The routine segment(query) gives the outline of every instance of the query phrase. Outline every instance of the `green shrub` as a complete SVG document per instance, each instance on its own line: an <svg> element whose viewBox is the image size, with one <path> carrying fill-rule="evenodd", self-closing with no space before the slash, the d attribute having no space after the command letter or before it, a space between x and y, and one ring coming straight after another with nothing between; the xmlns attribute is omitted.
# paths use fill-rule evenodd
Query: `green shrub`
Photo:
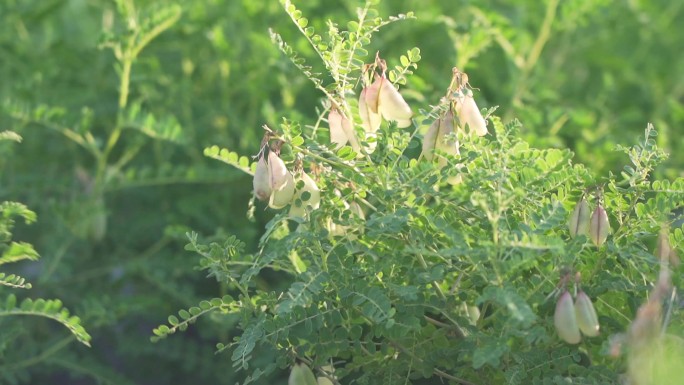
<svg viewBox="0 0 684 385"><path fill-rule="evenodd" d="M257 382L276 369L302 362L336 383L419 383L422 378L438 378L461 384L486 383L536 384L577 382L597 384L618 383L621 364L609 356L611 337L627 329L644 295L654 283L674 296L667 301L669 312L679 312L669 278L662 278L671 255L653 251L658 232L665 225L668 247L679 248L684 238L679 210L684 200L684 180L653 180L653 170L668 157L656 144L656 130L649 124L637 145L617 148L628 163L621 174L596 177L583 165L573 163L570 150L534 148L520 138L521 124L516 120L506 123L486 109L488 128L481 127L478 107L468 107L473 98L478 99L477 80L454 68L452 81L443 85L443 97L415 113L409 129L409 111L394 87L406 83L422 57L417 47L388 63L366 50L375 32L391 22L413 17L409 14L382 20L370 1L345 28L331 22L323 33L309 26L309 21L287 0L282 5L325 66L325 75L315 72L301 55L274 31L271 38L326 98L311 122L284 119L277 129L267 127L255 163L226 149L207 147L205 154L253 175L260 197L274 209L291 202L267 224L257 252L249 252L234 236L207 242L192 232L187 248L201 255L200 266L219 282L231 288L233 294L204 301L169 318L169 324L154 329L154 341L187 327L208 312L236 320L243 334L217 344L217 352L230 351L233 366L250 374L243 383ZM584 292L578 300L578 325L572 305L556 317L573 317L571 323L556 324L559 330L575 327L577 337L558 338L553 321L557 297L566 290ZM586 230L567 224L579 199L587 199L592 216L582 216ZM371 111L386 120L376 132L365 115ZM278 352L276 362L257 361L264 350ZM278 274L278 285L261 285L263 274ZM303 174L311 174L318 188L308 187ZM598 319L592 315L587 297L595 303ZM668 318L674 328L681 328L681 319ZM284 159L289 171L282 170L277 157ZM625 341L638 348L632 333ZM370 96L380 84L380 99ZM672 379L674 365L664 374ZM657 383L653 377L637 383ZM364 89L360 100L356 84ZM600 322L600 335L592 329Z"/></svg>

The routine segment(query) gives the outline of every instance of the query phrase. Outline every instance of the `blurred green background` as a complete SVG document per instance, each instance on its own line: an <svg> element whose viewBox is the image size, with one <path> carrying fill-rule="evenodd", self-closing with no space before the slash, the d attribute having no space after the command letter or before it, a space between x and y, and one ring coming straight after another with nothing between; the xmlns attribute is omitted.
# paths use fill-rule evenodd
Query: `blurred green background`
<svg viewBox="0 0 684 385"><path fill-rule="evenodd" d="M179 20L148 45L133 65L129 102L162 122L176 122L183 130L178 139L160 140L137 130L125 130L112 156L120 159L130 147L139 149L125 166L108 174L101 201L91 199L87 188L96 168L91 154L59 132L59 126L90 133L101 146L117 122L119 89L116 61L111 50L99 48L100 37L125 25L114 2L90 0L1 0L0 5L0 130L14 130L25 138L21 144L0 143L0 200L22 201L38 213L38 224L18 228L17 239L33 243L43 259L14 268L34 282L34 288L16 295L60 299L84 320L84 326L93 335L92 348L81 347L58 326L46 320L21 318L0 320L0 383L141 384L235 384L244 374L232 371L229 354L214 355L214 344L233 338L235 319L208 316L187 332L154 344L149 342L151 330L178 309L193 306L201 299L226 294L226 288L198 272L196 255L184 251L185 231L194 230L209 237L235 234L253 249L271 213L258 205L253 222L246 215L251 194L251 178L201 155L204 148L216 144L249 156L257 152L264 123L276 128L283 117L312 124L322 97L269 40L268 27L280 32L319 72L324 70L277 1L229 0L188 0L176 3L182 10ZM373 45L394 66L407 50L419 46L423 61L402 92L415 110L436 103L447 88L454 65L468 73L480 107L500 106L496 113L506 120L521 119L525 138L537 147L571 147L578 161L588 164L597 176L620 172L627 159L613 149L616 144L632 145L651 121L659 132L658 141L672 156L658 171L661 177L681 176L684 163L684 41L681 37L684 1L544 0L432 1L382 1L378 7L382 16L415 11L416 19L392 24L377 35ZM323 32L328 18L343 26L355 17L356 1L296 1L315 28ZM93 213L106 215L106 232L101 238L93 234ZM135 1L136 10L158 9L174 2ZM279 285L277 276L263 278L264 287Z"/></svg>

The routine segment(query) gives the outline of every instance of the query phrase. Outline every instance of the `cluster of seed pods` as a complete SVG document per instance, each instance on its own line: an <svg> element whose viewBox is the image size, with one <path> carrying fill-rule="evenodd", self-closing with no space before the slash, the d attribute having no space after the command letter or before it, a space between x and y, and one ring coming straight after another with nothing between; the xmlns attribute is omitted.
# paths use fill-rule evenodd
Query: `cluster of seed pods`
<svg viewBox="0 0 684 385"><path fill-rule="evenodd" d="M364 78L367 83L361 91L358 102L358 108L363 130L367 139L375 136L383 120L396 122L398 128L404 128L410 126L413 113L411 109L397 89L386 77L386 65L385 61L376 56L375 64L371 65L374 69L368 72ZM349 144L355 152L360 153L361 147L352 122L339 107L333 101L328 117L331 143L335 144L337 149ZM375 149L375 142L370 142L369 153ZM380 74L376 73L375 69L380 69Z"/></svg>
<svg viewBox="0 0 684 385"><path fill-rule="evenodd" d="M568 222L569 231L572 238L574 238L578 235L587 235L598 248L605 243L610 232L610 224L606 210L600 202L592 212L584 195L575 206Z"/></svg>
<svg viewBox="0 0 684 385"><path fill-rule="evenodd" d="M468 87L468 76L454 67L452 81L447 96L443 102L447 107L430 126L423 139L422 152L422 157L429 161L437 160L437 166L441 169L447 165L447 159L443 156L437 154L435 150L447 155L456 156L460 155L460 145L455 135L456 128L465 131L466 127L480 137L487 134L486 122L472 97L472 92ZM449 184L458 184L461 180L460 175L448 179Z"/></svg>
<svg viewBox="0 0 684 385"><path fill-rule="evenodd" d="M309 213L320 206L321 193L315 182L300 166L294 173L289 170L280 156L281 141L271 146L270 142L273 137L267 134L262 142L262 147L257 157L257 164L253 181L254 193L257 199L268 202L269 208L280 209L290 205L290 216L306 218ZM447 160L444 155L459 156L459 143L455 135L457 129L470 131L482 136L487 134L486 122L475 103L466 74L454 68L452 81L442 104L448 107L442 110L438 118L432 123L424 137L422 157L429 161L436 161L439 168L447 166ZM363 88L359 96L358 105L359 116L365 139L375 137L383 120L395 122L398 128L405 128L412 124L413 112L396 87L386 76L387 66L385 61L376 55L375 63L366 66L363 77ZM349 109L344 102L331 100L330 111L327 115L331 142L338 149L348 144L358 155L362 156L361 142L357 136L362 131L355 131L353 119L349 118ZM330 219L328 225L331 235L341 235L346 234L347 227L337 225ZM357 203L345 203L345 207L361 218L364 218L363 212ZM368 154L375 149L375 141L371 140L365 150ZM448 178L448 183L455 184L461 182L461 176Z"/></svg>
<svg viewBox="0 0 684 385"><path fill-rule="evenodd" d="M589 337L597 336L600 328L597 315L591 300L581 288L576 296L574 301L569 291L564 286L568 278L564 278L562 283L563 289L561 294L558 299L554 315L554 324L559 337L566 342L570 344L576 344L580 342L582 334Z"/></svg>
<svg viewBox="0 0 684 385"><path fill-rule="evenodd" d="M254 193L258 200L267 201L270 208L281 209L290 204L290 215L303 218L311 211L317 209L320 204L320 191L315 182L302 168L293 173L288 170L284 162L279 155L281 142L271 147L267 136L264 140L261 150L257 156L258 158L253 180Z"/></svg>

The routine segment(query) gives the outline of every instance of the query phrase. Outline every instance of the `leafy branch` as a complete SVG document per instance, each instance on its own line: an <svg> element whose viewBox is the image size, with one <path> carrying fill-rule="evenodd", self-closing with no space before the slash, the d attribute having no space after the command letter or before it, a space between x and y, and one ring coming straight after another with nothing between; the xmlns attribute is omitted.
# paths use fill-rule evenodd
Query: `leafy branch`
<svg viewBox="0 0 684 385"><path fill-rule="evenodd" d="M172 315L168 317L168 324L161 325L153 329L154 336L150 337L152 342L156 342L167 337L168 335L173 334L177 331L185 331L189 325L194 323L202 316L217 310L227 313L234 311L239 308L235 303L234 299L227 295L221 298L214 298L208 301L203 299L197 306L193 306L187 310L179 310L178 316Z"/></svg>
<svg viewBox="0 0 684 385"><path fill-rule="evenodd" d="M80 318L76 316L71 316L68 309L64 308L62 303L59 299L51 300L39 299L33 300L29 298L23 300L19 306L16 306L17 300L16 296L10 294L6 299L4 308L0 308L0 317L6 316L29 315L48 318L58 322L67 328L76 337L78 341L87 346L90 346L91 337L82 326Z"/></svg>

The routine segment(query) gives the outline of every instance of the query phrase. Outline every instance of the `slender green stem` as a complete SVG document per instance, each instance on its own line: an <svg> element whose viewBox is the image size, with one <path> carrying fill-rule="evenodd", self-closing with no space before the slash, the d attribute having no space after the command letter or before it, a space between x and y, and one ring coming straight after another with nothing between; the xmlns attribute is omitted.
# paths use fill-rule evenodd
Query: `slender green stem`
<svg viewBox="0 0 684 385"><path fill-rule="evenodd" d="M436 281L432 281L431 284L437 293L440 298L445 301L447 300L445 295L438 283ZM423 268L427 270L428 266L422 254L417 254L418 258L418 260Z"/></svg>
<svg viewBox="0 0 684 385"><path fill-rule="evenodd" d="M360 32L364 27L365 20L371 3L367 1L363 9L359 13L358 24L358 28L356 34L357 35L352 47L351 46L350 52L354 53L359 46L361 39ZM348 73L350 73L353 61L355 54L350 54L345 67ZM347 76L343 76L341 82L340 88L343 93L347 85Z"/></svg>
<svg viewBox="0 0 684 385"><path fill-rule="evenodd" d="M41 280L42 282L48 281L60 263L63 257L66 253L69 248L74 241L74 237L70 237L62 246L58 248L52 261L49 265L45 273L42 275Z"/></svg>
<svg viewBox="0 0 684 385"><path fill-rule="evenodd" d="M546 44L551 36L551 29L556 17L558 7L560 0L550 0L547 4L545 16L536 39L525 60L520 73L515 90L511 99L511 105L516 106L520 104L522 96L526 92L529 75L536 64Z"/></svg>
<svg viewBox="0 0 684 385"><path fill-rule="evenodd" d="M6 364L0 367L0 372L7 372L14 371L35 365L47 359L57 353L64 348L69 344L74 341L75 337L70 335L58 341L54 344L37 355L19 362L11 363Z"/></svg>
<svg viewBox="0 0 684 385"><path fill-rule="evenodd" d="M120 89L118 108L122 111L127 105L129 93L130 79L133 57L126 55L123 60L122 65L122 69L120 83Z"/></svg>

